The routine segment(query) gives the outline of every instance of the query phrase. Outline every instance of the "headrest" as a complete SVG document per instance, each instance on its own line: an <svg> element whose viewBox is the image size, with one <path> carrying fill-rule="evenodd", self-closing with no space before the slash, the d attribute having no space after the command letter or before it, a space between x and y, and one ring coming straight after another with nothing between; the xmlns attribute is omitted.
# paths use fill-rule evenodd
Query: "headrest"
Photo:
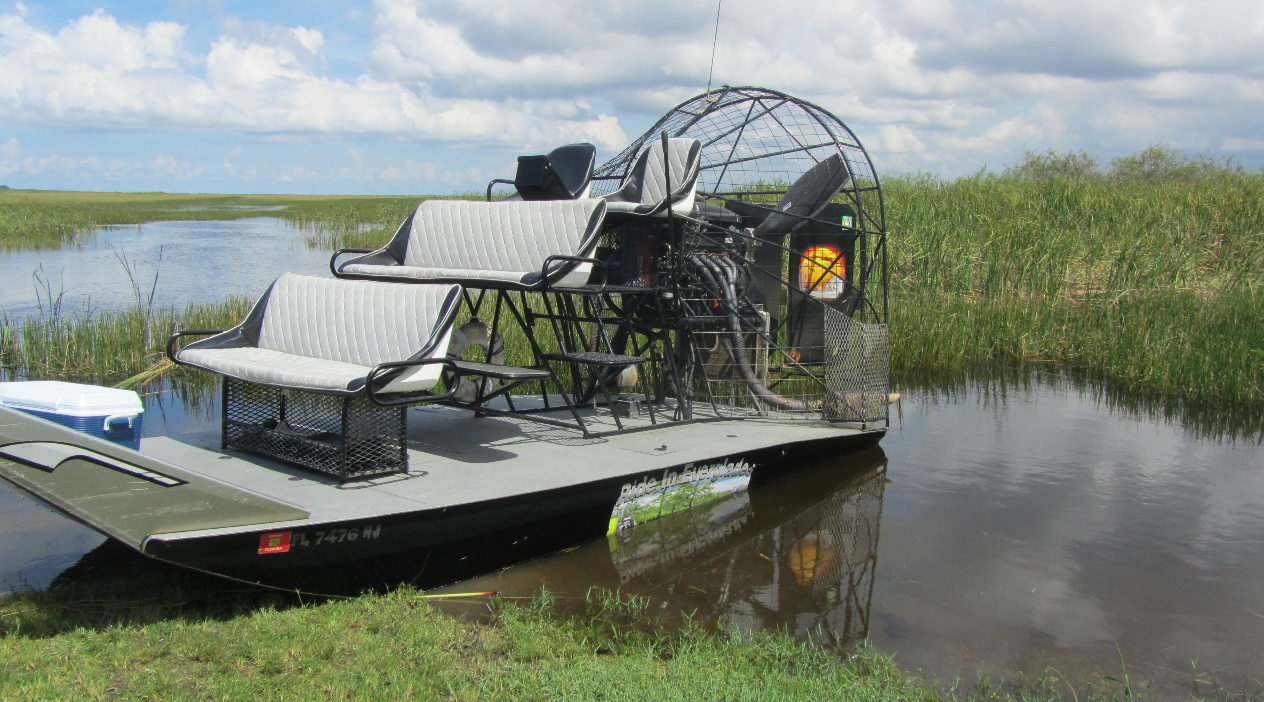
<svg viewBox="0 0 1264 702"><path fill-rule="evenodd" d="M593 145L586 143L559 146L547 155L520 156L514 181L515 187L524 200L554 200L575 199L581 196L588 187L594 169L596 149Z"/></svg>

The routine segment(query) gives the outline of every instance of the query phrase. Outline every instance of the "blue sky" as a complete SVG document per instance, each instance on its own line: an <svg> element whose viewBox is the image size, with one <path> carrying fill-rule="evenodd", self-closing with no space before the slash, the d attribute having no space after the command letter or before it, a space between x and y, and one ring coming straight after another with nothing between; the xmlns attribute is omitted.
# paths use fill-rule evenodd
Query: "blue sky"
<svg viewBox="0 0 1264 702"><path fill-rule="evenodd" d="M480 188L492 177L511 176L515 156L579 140L596 143L601 157L611 155L673 105L706 88L716 5L710 0L578 1L377 0L370 2L25 2L0 1L0 182L13 187L190 192L439 193ZM959 174L1015 162L1024 149L1085 149L1107 159L1156 143L1236 158L1256 168L1264 155L1264 4L1237 2L960 0L726 0L721 16L715 82L771 87L807 98L833 111L858 133L881 170Z"/></svg>

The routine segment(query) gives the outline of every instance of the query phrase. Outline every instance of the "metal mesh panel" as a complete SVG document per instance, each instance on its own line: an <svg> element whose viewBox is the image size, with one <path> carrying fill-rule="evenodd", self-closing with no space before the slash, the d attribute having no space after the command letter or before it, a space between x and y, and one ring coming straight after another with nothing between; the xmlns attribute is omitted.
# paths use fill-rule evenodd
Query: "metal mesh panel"
<svg viewBox="0 0 1264 702"><path fill-rule="evenodd" d="M812 585L814 595L823 596L833 608L829 615L832 631L842 645L863 641L868 633L876 565L879 531L886 472L881 470L859 483L832 495L820 505L820 538L829 542L831 557Z"/></svg>
<svg viewBox="0 0 1264 702"><path fill-rule="evenodd" d="M863 146L847 126L820 107L775 91L758 88L727 86L709 95L700 95L676 107L614 158L596 169L591 194L599 197L620 188L620 178L628 174L643 146L660 138L661 133L700 139L702 147L697 189L700 194L735 196L750 202L776 203L778 195L815 165L834 155L840 156L852 178L840 194L840 201L851 203L858 213L857 229L877 234L885 230L884 218L877 190L877 176Z"/></svg>
<svg viewBox="0 0 1264 702"><path fill-rule="evenodd" d="M345 398L288 390L227 378L224 384L223 420L223 444L289 462L345 480L407 471L405 409L380 407L363 397Z"/></svg>
<svg viewBox="0 0 1264 702"><path fill-rule="evenodd" d="M888 400L889 352L887 325L861 323L827 306L824 332L827 354L823 380L829 391L823 409L824 417L831 421L867 422L887 419L889 406Z"/></svg>

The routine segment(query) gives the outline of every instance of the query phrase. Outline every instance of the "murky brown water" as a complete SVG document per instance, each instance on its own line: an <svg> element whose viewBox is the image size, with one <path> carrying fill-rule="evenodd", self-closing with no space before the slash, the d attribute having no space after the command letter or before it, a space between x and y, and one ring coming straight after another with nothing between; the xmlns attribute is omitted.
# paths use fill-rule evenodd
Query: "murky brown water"
<svg viewBox="0 0 1264 702"><path fill-rule="evenodd" d="M1262 692L1264 676L1264 454L1255 440L1222 438L1110 409L1093 393L1083 393L1055 380L1011 387L983 382L952 393L908 392L883 447L750 489L749 493L445 588L449 592L497 590L508 596L530 597L544 587L567 603L597 586L648 596L667 625L689 616L727 627L787 629L832 647L867 640L911 672L972 685L977 672L1012 681L1046 675L1083 696L1087 682L1122 676L1120 652L1132 681L1147 680L1159 699ZM42 586L100 540L92 532L4 491L0 502L0 579ZM422 585L445 582L530 556L512 534L493 547L467 544L404 566L425 574ZM182 415L178 403L165 402L166 421L145 422L147 432L172 430L197 419ZM484 604L445 604L456 612L479 613ZM541 527L556 537L558 526Z"/></svg>
<svg viewBox="0 0 1264 702"><path fill-rule="evenodd" d="M902 402L896 426L879 449L766 486L706 511L639 527L629 536L587 545L446 588L451 592L493 590L522 597L546 588L562 598L580 596L593 584L650 597L668 621L688 613L727 627L784 628L832 645L864 640L892 655L901 667L945 682L960 678L972 685L978 672L1012 681L1047 676L1084 694L1086 683L1109 677L1148 681L1157 697L1264 691L1264 454L1254 442L1208 439L1160 422L1114 415L1090 395L1048 382L1016 392L978 386L958 395L915 394Z"/></svg>

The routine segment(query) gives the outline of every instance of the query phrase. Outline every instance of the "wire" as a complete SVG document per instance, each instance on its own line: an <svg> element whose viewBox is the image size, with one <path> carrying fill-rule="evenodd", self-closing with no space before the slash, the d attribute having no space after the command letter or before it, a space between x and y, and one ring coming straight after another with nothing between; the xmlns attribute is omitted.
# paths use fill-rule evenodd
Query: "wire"
<svg viewBox="0 0 1264 702"><path fill-rule="evenodd" d="M715 32L713 36L713 47L710 66L706 93L709 100L710 98L711 88L718 36L718 32L722 0L717 0L717 11L715 27Z"/></svg>

